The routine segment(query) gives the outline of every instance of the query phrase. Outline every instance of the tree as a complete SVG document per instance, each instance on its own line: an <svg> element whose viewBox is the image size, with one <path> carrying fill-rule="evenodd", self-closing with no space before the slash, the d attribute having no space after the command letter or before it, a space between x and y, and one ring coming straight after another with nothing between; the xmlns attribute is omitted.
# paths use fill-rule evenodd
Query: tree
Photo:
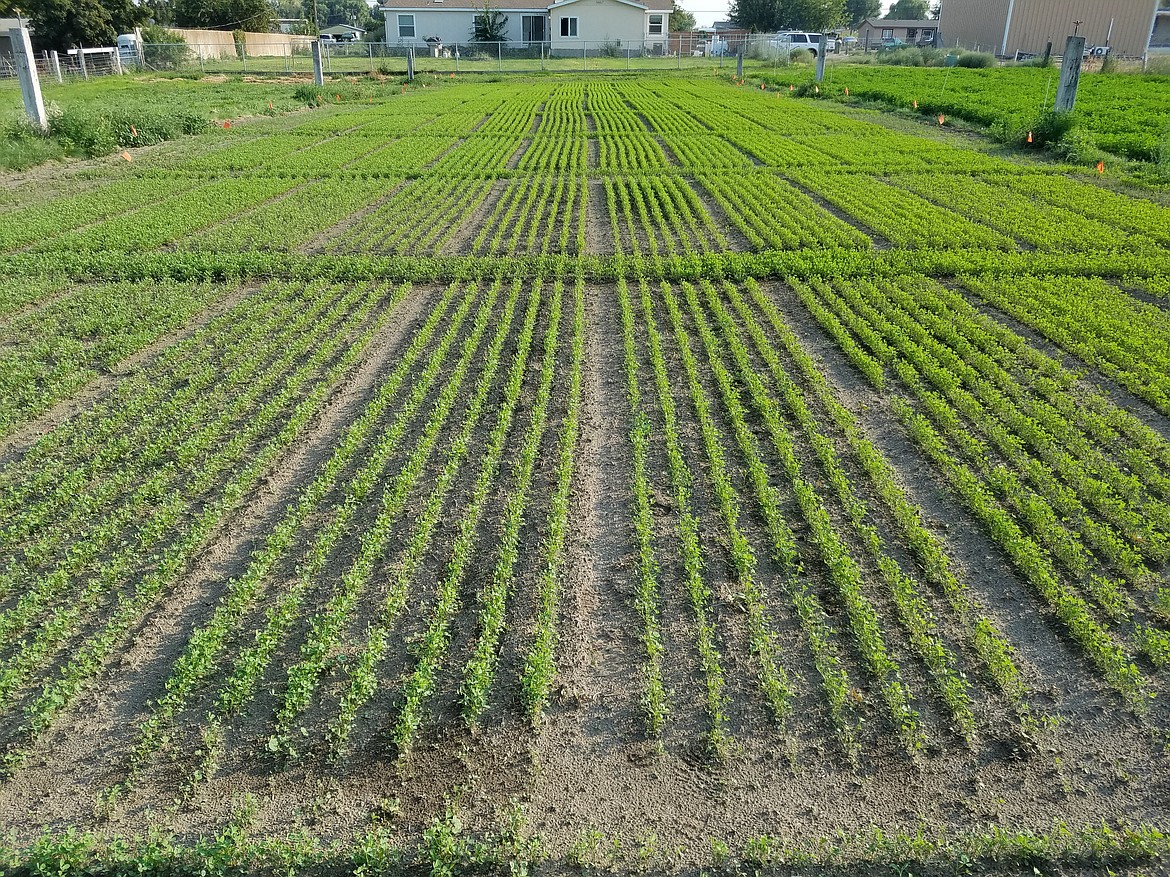
<svg viewBox="0 0 1170 877"><path fill-rule="evenodd" d="M694 15L680 6L678 0L674 0L673 7L669 17L669 30L672 32L688 32L693 30L696 25L696 20Z"/></svg>
<svg viewBox="0 0 1170 877"><path fill-rule="evenodd" d="M845 0L845 15L848 22L853 28L859 25L864 19L878 17L881 12L881 0Z"/></svg>
<svg viewBox="0 0 1170 877"><path fill-rule="evenodd" d="M732 0L729 12L731 21L737 26L752 32L770 32L778 30L784 25L783 18L783 5L781 0Z"/></svg>
<svg viewBox="0 0 1170 877"><path fill-rule="evenodd" d="M175 22L178 26L222 30L239 30L255 32L269 32L276 18L272 5L266 0L174 0L173 8Z"/></svg>
<svg viewBox="0 0 1170 877"><path fill-rule="evenodd" d="M929 5L927 0L896 0L885 17L890 19L913 20L927 20Z"/></svg>
<svg viewBox="0 0 1170 877"><path fill-rule="evenodd" d="M131 31L146 20L148 11L128 0L24 0L6 4L9 10L19 7L31 26L34 46L39 50L65 50L76 45L93 46L112 46L118 34Z"/></svg>
<svg viewBox="0 0 1170 877"><path fill-rule="evenodd" d="M802 30L822 33L833 30L845 21L844 0L789 0L786 12L787 26Z"/></svg>
<svg viewBox="0 0 1170 877"><path fill-rule="evenodd" d="M493 9L486 3L482 12L478 13L475 17L471 35L472 40L478 42L488 42L501 43L507 41L507 30L508 16L498 10Z"/></svg>

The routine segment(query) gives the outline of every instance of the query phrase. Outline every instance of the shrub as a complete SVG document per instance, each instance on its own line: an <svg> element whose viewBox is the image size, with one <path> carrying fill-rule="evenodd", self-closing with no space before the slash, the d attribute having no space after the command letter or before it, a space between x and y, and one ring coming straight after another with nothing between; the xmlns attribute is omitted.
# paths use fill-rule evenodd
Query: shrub
<svg viewBox="0 0 1170 877"><path fill-rule="evenodd" d="M945 55L943 50L930 47L902 47L879 52L878 56L880 63L898 66L912 66L916 67L931 66L940 66Z"/></svg>
<svg viewBox="0 0 1170 877"><path fill-rule="evenodd" d="M598 50L599 56L614 58L618 57L621 53L621 41L616 39L604 41Z"/></svg>
<svg viewBox="0 0 1170 877"><path fill-rule="evenodd" d="M1032 128L1034 143L1040 146L1047 146L1061 142L1077 125L1076 113L1064 112L1059 113L1053 110L1043 110L1035 121Z"/></svg>
<svg viewBox="0 0 1170 877"><path fill-rule="evenodd" d="M957 57L956 66L967 68L990 68L996 66L996 60L993 54L980 52L964 52Z"/></svg>
<svg viewBox="0 0 1170 877"><path fill-rule="evenodd" d="M146 66L158 70L168 70L175 69L185 64L189 57L190 51L184 38L181 34L156 25L149 25L142 28L143 54Z"/></svg>

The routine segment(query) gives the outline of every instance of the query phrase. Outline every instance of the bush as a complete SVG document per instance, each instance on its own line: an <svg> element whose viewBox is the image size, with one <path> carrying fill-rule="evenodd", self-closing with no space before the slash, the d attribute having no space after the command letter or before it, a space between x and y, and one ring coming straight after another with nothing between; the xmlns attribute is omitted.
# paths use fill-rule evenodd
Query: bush
<svg viewBox="0 0 1170 877"><path fill-rule="evenodd" d="M967 68L990 68L996 66L996 60L993 54L980 52L964 52L957 57L956 66Z"/></svg>
<svg viewBox="0 0 1170 877"><path fill-rule="evenodd" d="M942 50L930 47L902 47L879 52L879 63L897 66L911 66L915 67L932 66L940 66L946 53Z"/></svg>
<svg viewBox="0 0 1170 877"><path fill-rule="evenodd" d="M1060 143L1076 127L1077 121L1076 113L1066 112L1059 113L1053 110L1043 110L1035 121L1032 128L1034 144L1041 146L1047 146Z"/></svg>
<svg viewBox="0 0 1170 877"><path fill-rule="evenodd" d="M604 57L617 58L621 53L621 40L614 39L603 42L598 52L599 56Z"/></svg>
<svg viewBox="0 0 1170 877"><path fill-rule="evenodd" d="M156 25L149 25L142 28L143 52L145 65L156 70L173 70L185 64L189 57L190 51L185 40L181 34Z"/></svg>

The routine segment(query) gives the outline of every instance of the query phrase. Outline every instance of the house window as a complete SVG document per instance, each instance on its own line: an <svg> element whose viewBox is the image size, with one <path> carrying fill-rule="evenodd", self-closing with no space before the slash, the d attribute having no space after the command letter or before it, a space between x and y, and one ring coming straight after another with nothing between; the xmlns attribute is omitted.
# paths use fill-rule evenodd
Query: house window
<svg viewBox="0 0 1170 877"><path fill-rule="evenodd" d="M664 16L661 14L653 14L649 16L648 33L652 35L660 35L663 33L664 21Z"/></svg>
<svg viewBox="0 0 1170 877"><path fill-rule="evenodd" d="M915 40L917 37L917 28L907 28L906 37L907 40Z"/></svg>
<svg viewBox="0 0 1170 877"><path fill-rule="evenodd" d="M576 38L578 35L578 17L560 17L560 36L563 38Z"/></svg>
<svg viewBox="0 0 1170 877"><path fill-rule="evenodd" d="M399 39L412 39L416 37L415 24L415 16L412 14L397 14L398 33Z"/></svg>
<svg viewBox="0 0 1170 877"><path fill-rule="evenodd" d="M892 28L884 28L882 31L882 39L893 39L894 35Z"/></svg>
<svg viewBox="0 0 1170 877"><path fill-rule="evenodd" d="M924 29L922 32L921 39L925 42L932 42L934 38L934 29Z"/></svg>
<svg viewBox="0 0 1170 877"><path fill-rule="evenodd" d="M539 42L543 42L547 40L546 25L546 15L524 15L521 17L522 29L521 39L526 43Z"/></svg>

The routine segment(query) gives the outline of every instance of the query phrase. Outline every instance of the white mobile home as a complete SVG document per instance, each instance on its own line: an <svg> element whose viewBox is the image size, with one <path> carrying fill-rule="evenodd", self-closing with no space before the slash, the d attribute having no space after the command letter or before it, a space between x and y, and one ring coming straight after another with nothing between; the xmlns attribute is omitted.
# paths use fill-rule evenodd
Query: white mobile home
<svg viewBox="0 0 1170 877"><path fill-rule="evenodd" d="M506 41L510 46L521 48L544 44L552 53L580 51L589 44L619 41L624 45L649 52L667 43L671 0L561 0L551 3L546 0L501 0L492 9L506 15ZM483 5L472 0L386 0L381 7L386 17L386 41L403 45L422 45L424 41L439 42L446 46L466 44L471 41L476 16L483 14Z"/></svg>

